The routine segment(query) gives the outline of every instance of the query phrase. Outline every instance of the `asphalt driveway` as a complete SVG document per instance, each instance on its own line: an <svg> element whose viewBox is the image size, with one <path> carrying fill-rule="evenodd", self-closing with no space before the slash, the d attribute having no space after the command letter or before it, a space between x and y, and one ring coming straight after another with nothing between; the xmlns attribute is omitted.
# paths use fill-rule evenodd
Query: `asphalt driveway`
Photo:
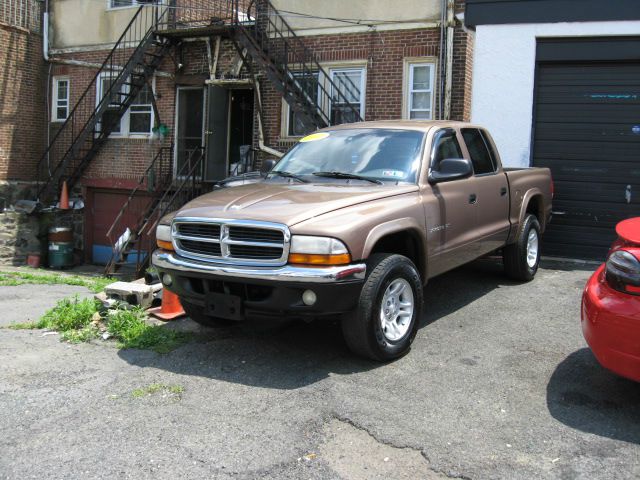
<svg viewBox="0 0 640 480"><path fill-rule="evenodd" d="M296 324L277 330L234 328L205 330L185 319L166 327L195 330L194 341L165 356L148 351L119 350L110 341L70 346L40 331L0 330L0 478L342 478L346 479L431 478L640 478L640 385L618 378L599 367L582 339L579 322L580 294L593 266L546 264L531 284L516 284L505 279L493 263L485 262L451 272L431 282L426 291L426 314L410 355L386 366L354 358L346 349L337 323ZM13 315L34 316L18 293L0 286L0 307ZM31 303L41 296L52 306L51 286L23 286L31 291Z"/></svg>

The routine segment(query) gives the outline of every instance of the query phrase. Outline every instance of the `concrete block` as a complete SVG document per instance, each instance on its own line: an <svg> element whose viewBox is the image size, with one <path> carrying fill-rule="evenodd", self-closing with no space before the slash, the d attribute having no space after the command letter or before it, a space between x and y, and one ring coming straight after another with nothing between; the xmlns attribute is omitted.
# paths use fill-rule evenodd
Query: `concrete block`
<svg viewBox="0 0 640 480"><path fill-rule="evenodd" d="M132 305L137 305L145 309L151 306L154 291L151 287L143 284L131 282L116 282L107 286L106 286L104 291L108 298L126 302Z"/></svg>

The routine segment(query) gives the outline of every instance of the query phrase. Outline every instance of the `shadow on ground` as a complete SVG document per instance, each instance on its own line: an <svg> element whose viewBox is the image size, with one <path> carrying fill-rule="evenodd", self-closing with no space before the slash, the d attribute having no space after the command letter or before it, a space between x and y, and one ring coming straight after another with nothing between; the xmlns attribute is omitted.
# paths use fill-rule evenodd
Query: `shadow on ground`
<svg viewBox="0 0 640 480"><path fill-rule="evenodd" d="M129 363L143 367L152 367L181 374L197 376L258 387L284 389L296 389L315 383L333 374L346 375L379 368L381 364L358 358L349 352L342 337L339 320L308 323L297 322L275 329L255 328L251 325L211 329L197 326L188 319L171 324L165 328L190 329L195 331L195 341L167 355L158 355L152 352L135 350L121 350L118 355ZM494 289L512 283L503 276L501 267L491 262L478 262L431 280L425 294L425 302L428 306L421 322L421 328L467 305Z"/></svg>
<svg viewBox="0 0 640 480"><path fill-rule="evenodd" d="M585 432L609 438L640 444L640 383L633 382L617 376L601 367L589 349L583 348L573 353L557 366L547 386L547 406L552 416L567 426Z"/></svg>

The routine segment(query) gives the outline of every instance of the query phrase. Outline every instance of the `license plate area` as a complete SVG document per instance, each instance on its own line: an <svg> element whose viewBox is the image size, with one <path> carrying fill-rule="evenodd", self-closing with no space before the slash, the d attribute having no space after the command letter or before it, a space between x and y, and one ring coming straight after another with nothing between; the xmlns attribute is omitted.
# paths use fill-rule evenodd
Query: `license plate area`
<svg viewBox="0 0 640 480"><path fill-rule="evenodd" d="M236 320L243 320L242 298L239 296L217 293L208 293L206 297L206 307L207 315L225 319Z"/></svg>

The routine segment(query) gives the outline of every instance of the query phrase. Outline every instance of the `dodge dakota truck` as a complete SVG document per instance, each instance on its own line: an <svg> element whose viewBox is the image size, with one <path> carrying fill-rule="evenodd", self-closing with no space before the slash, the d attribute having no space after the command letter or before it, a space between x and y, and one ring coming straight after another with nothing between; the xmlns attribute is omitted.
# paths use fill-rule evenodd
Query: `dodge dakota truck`
<svg viewBox="0 0 640 480"><path fill-rule="evenodd" d="M200 197L159 222L156 232L158 247L152 259L165 287L178 295L187 314L198 323L211 326L251 318L292 318L315 319L340 316L347 346L358 355L386 362L408 352L417 332L423 305L423 289L431 278L483 256L501 252L506 274L521 281L532 280L538 267L542 234L550 218L553 186L548 168L504 169L491 135L482 127L466 123L433 121L387 121L359 123L326 128L301 139L259 182L216 190Z"/></svg>

